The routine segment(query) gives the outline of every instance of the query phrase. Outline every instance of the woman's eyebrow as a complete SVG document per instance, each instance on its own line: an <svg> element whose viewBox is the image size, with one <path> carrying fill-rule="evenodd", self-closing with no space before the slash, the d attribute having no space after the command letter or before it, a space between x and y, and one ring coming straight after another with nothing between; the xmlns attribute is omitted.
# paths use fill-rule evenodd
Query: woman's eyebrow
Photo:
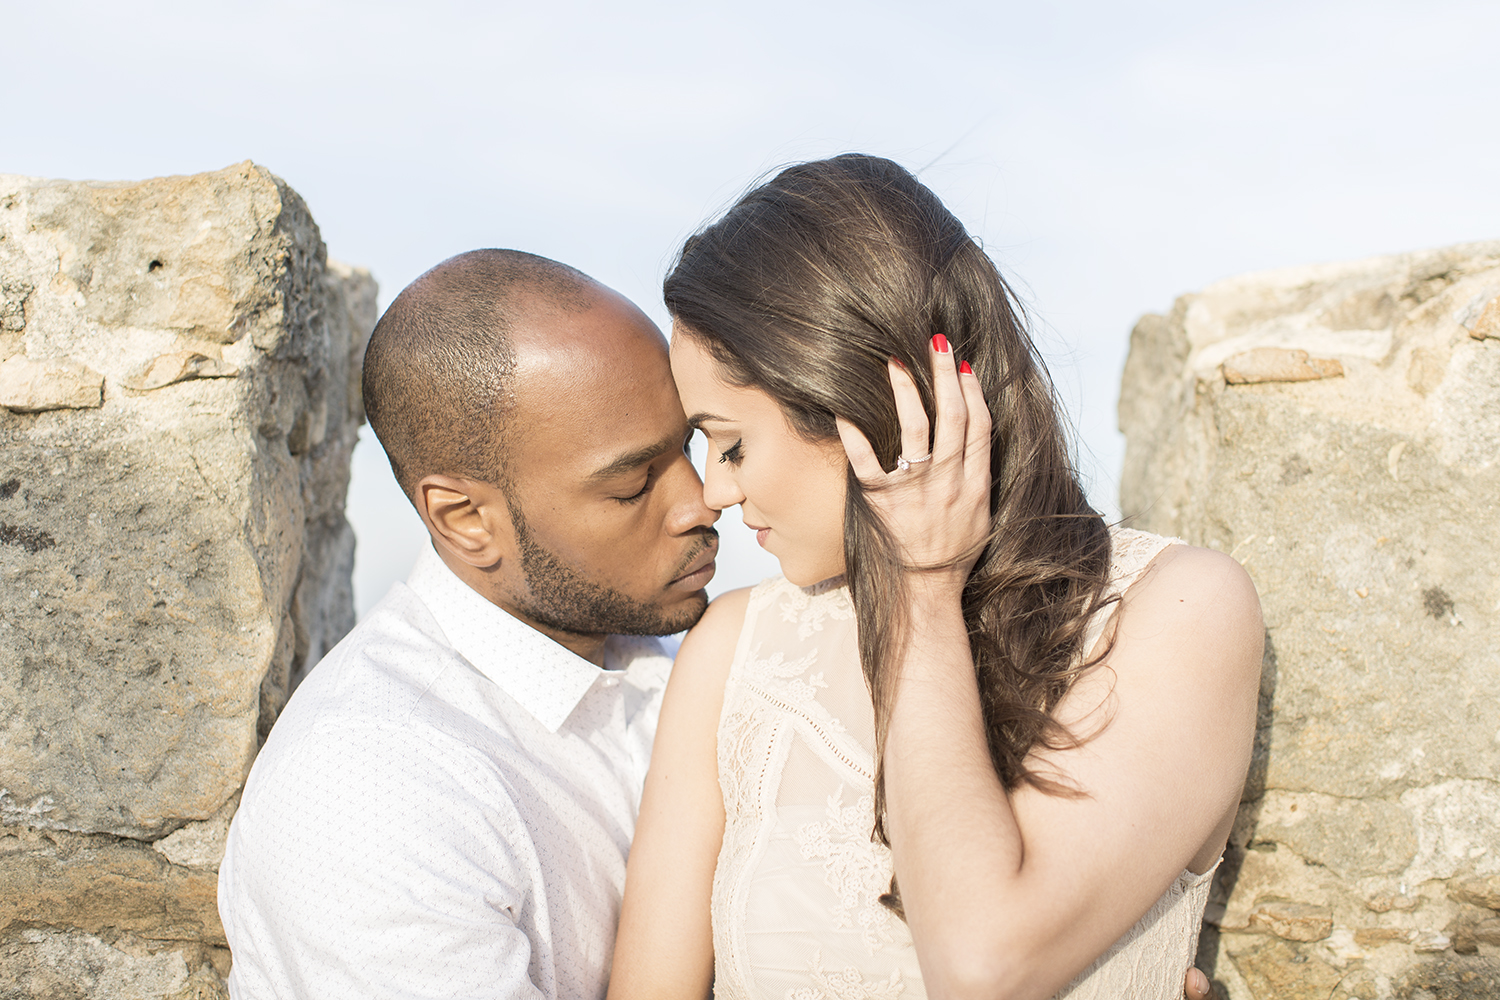
<svg viewBox="0 0 1500 1000"><path fill-rule="evenodd" d="M696 430L700 429L702 423L708 421L713 421L726 423L730 422L729 418L721 416L716 414L704 412L699 412L689 417L687 422L688 426L691 430Z"/></svg>

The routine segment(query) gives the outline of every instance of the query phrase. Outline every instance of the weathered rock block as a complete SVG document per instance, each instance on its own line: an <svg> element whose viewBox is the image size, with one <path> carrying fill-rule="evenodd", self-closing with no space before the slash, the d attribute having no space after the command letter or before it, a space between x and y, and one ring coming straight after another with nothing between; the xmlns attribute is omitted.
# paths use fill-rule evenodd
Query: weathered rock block
<svg viewBox="0 0 1500 1000"><path fill-rule="evenodd" d="M1256 907L1250 918L1250 925L1264 928L1276 936L1290 940L1308 942L1321 940L1330 936L1332 929L1332 913L1329 907L1302 903L1268 902Z"/></svg>
<svg viewBox="0 0 1500 1000"><path fill-rule="evenodd" d="M127 184L64 183L0 176L0 993L7 997L222 998L229 959L216 907L216 873L228 824L253 756L298 676L352 625L352 533L343 515L349 460L360 421L359 359L375 317L375 286L367 273L328 262L317 228L300 198L278 178L248 162L216 173Z"/></svg>
<svg viewBox="0 0 1500 1000"><path fill-rule="evenodd" d="M343 514L350 458L360 421L359 360L375 317L375 285L367 273L330 262L302 199L271 173L247 163L215 173L126 184L61 183L0 176L0 993L7 997L221 997L229 959L216 907L216 872L230 819L251 760L298 676L352 626L352 534Z"/></svg>
<svg viewBox="0 0 1500 1000"><path fill-rule="evenodd" d="M1296 959L1324 997L1342 975L1336 995L1399 995L1465 976L1489 982L1500 968L1474 917L1459 921L1461 907L1488 904L1500 879L1500 342L1491 328L1500 312L1500 241L1364 261L1278 271L1232 279L1179 299L1170 316L1145 316L1136 327L1122 387L1120 421L1128 440L1120 504L1131 524L1231 553L1246 566L1261 593L1268 638L1255 763L1215 899L1220 979L1236 998L1292 995L1274 964ZM1328 929L1288 918L1328 912ZM1466 957L1457 963L1450 928L1461 928Z"/></svg>
<svg viewBox="0 0 1500 1000"><path fill-rule="evenodd" d="M33 413L59 409L84 409L101 407L103 400L103 377L86 366L72 361L36 361L18 354L0 363L0 405L19 413Z"/></svg>
<svg viewBox="0 0 1500 1000"><path fill-rule="evenodd" d="M52 1000L222 1000L229 998L222 977L227 974L228 952L200 947L181 949L168 948L117 933L103 937L86 933L28 929L0 943L0 995L9 998L42 998Z"/></svg>
<svg viewBox="0 0 1500 1000"><path fill-rule="evenodd" d="M247 163L215 173L126 184L64 183L0 177L0 284L6 295L0 339L0 386L29 386L0 400L0 819L12 825L153 839L215 814L236 791L299 666L318 656L353 623L348 581L353 539L342 513L350 454L361 417L357 362L374 315L374 285L366 273L328 264L317 228L300 197L268 171Z"/></svg>
<svg viewBox="0 0 1500 1000"><path fill-rule="evenodd" d="M126 838L21 828L0 829L0 927L59 925L92 933L128 931L141 937L161 941L200 941L222 946L226 944L216 907L217 857L208 865L178 865L148 844Z"/></svg>

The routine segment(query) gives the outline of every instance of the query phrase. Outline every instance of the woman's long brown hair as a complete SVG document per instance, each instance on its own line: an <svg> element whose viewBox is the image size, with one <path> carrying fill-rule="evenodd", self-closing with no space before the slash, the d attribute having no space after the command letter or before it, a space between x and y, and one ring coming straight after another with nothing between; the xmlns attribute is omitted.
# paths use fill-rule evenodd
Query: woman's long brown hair
<svg viewBox="0 0 1500 1000"><path fill-rule="evenodd" d="M885 468L892 469L900 449L900 426L888 377L887 358L897 357L914 377L930 418L934 412L928 345L933 334L945 334L957 357L969 360L983 387L993 418L991 532L966 585L963 600L991 760L1006 789L1026 782L1055 793L1070 790L1026 763L1035 747L1063 748L1079 741L1049 714L1080 672L1086 623L1103 604L1110 554L1108 530L1077 482L1052 385L1020 317L1021 309L994 264L934 194L902 167L884 158L850 154L788 168L741 199L724 216L688 239L664 285L665 302L681 331L707 348L727 381L772 395L797 431L812 440L836 439L835 414L850 420L868 437ZM844 524L846 575L857 617L860 659L875 706L875 837L886 844L883 753L894 694L895 671L906 638L905 572L892 541L850 469Z"/></svg>

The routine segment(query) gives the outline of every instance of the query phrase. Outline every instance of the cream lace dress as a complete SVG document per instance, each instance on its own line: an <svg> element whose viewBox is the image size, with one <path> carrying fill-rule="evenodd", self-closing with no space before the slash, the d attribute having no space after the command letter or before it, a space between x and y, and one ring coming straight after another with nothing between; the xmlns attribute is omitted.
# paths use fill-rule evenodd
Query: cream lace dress
<svg viewBox="0 0 1500 1000"><path fill-rule="evenodd" d="M753 590L730 671L718 733L718 768L728 819L714 878L712 902L716 997L726 1000L909 1000L926 996L907 925L877 901L891 883L890 851L870 841L873 819L873 712L858 662L854 614L847 591L837 582L804 589L774 577ZM1058 996L1142 1000L1180 1000L1213 873L1180 875L1144 917ZM1112 532L1111 591L1124 593L1157 553L1176 540L1118 528ZM1110 605L1090 624L1089 649L1118 605Z"/></svg>

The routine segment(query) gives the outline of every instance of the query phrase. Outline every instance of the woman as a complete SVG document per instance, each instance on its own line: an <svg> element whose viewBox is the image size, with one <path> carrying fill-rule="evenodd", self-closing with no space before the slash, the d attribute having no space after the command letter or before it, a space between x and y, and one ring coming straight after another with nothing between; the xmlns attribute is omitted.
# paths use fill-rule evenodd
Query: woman
<svg viewBox="0 0 1500 1000"><path fill-rule="evenodd" d="M674 320L672 367L689 420L709 441L705 498L715 508L737 504L785 576L718 599L683 644L666 698L629 868L610 997L788 997L1179 997L1215 864L1235 816L1252 740L1262 639L1257 598L1244 572L1228 557L1136 532L1107 529L1077 486L1050 386L995 267L933 194L891 161L852 155L786 169L688 242L664 289Z"/></svg>

